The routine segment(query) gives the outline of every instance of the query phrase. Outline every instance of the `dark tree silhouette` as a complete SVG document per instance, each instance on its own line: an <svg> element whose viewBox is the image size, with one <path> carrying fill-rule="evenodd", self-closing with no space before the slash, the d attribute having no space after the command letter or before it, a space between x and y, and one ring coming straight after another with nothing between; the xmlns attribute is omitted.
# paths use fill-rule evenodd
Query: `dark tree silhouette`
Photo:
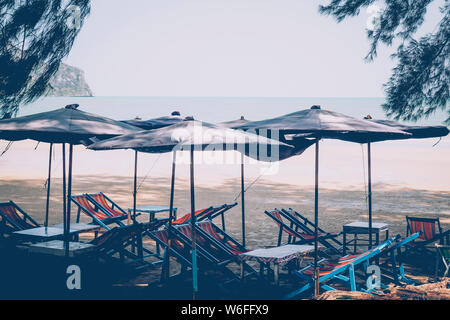
<svg viewBox="0 0 450 320"><path fill-rule="evenodd" d="M57 71L62 60L69 52L85 18L90 13L90 0L0 0L0 118L7 118L15 116L21 104L29 103L43 95L48 89L48 83L50 79Z"/></svg>
<svg viewBox="0 0 450 320"><path fill-rule="evenodd" d="M367 36L371 42L370 50L366 58L370 62L376 57L378 45L382 43L391 46L396 38L402 41L393 57L398 61L388 82L384 85L386 96L386 101L382 106L388 116L397 119L416 121L421 118L427 117L439 109L446 110L449 116L445 123L450 124L450 32L450 0L444 0L440 10L442 17L439 24L433 32L422 37L417 40L413 37L423 23L428 7L434 0L333 0L327 5L323 5L318 8L321 13L334 16L339 22L348 17L359 15L361 9L380 2L379 11L373 24L367 31Z"/></svg>

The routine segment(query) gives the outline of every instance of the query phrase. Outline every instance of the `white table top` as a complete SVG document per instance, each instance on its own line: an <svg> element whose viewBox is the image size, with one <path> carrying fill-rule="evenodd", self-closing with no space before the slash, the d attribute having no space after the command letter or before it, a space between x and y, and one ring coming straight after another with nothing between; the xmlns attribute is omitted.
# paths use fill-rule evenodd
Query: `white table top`
<svg viewBox="0 0 450 320"><path fill-rule="evenodd" d="M156 213L170 211L170 207L166 206L154 205L146 205L142 206L137 206L136 208L136 212L145 213ZM129 213L134 211L134 208L128 208ZM175 206L172 210L177 211L177 209Z"/></svg>
<svg viewBox="0 0 450 320"><path fill-rule="evenodd" d="M60 236L64 234L63 223L58 225L51 226L45 227L43 226L14 232L12 233L18 236L32 237L43 238L48 238ZM75 223L71 224L69 234L79 233L99 229L99 226L95 225L83 224Z"/></svg>
<svg viewBox="0 0 450 320"><path fill-rule="evenodd" d="M244 260L258 260L266 262L282 263L298 257L303 256L309 253L314 250L314 246L310 245L285 245L277 247L256 249L242 254L239 256Z"/></svg>
<svg viewBox="0 0 450 320"><path fill-rule="evenodd" d="M28 248L28 251L34 253L41 253L54 255L59 256L65 256L65 250L64 241L58 240L54 240L52 241L42 242L30 245ZM95 246L91 244L79 242L69 242L69 256L73 257L73 256L81 254L92 250Z"/></svg>
<svg viewBox="0 0 450 320"><path fill-rule="evenodd" d="M344 227L359 228L369 228L369 224L368 222L356 221L357 222L352 222L344 225ZM373 222L372 225L372 229L381 229L389 227L387 226L389 225L385 223Z"/></svg>

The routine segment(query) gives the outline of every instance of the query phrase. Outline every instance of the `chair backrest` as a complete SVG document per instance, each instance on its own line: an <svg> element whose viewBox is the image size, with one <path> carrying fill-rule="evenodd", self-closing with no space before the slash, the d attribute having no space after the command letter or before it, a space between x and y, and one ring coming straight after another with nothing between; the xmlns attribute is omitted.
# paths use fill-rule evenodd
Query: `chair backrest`
<svg viewBox="0 0 450 320"><path fill-rule="evenodd" d="M271 211L264 211L266 215L267 215L277 224L280 229L280 232L279 236L281 237L282 233L281 232L283 231L287 233L289 235L295 238L297 238L297 237L302 239L311 238L311 237L304 233L303 230L297 231L299 230L295 230L289 225L286 222L283 218L283 214L280 210L276 209L275 209ZM278 240L281 241L281 238Z"/></svg>
<svg viewBox="0 0 450 320"><path fill-rule="evenodd" d="M118 250L122 247L124 243L131 239L136 237L142 233L142 226L139 224L132 224L122 227L116 227L106 232L99 237L95 239L93 239L90 243L97 246L97 250L105 250L114 249Z"/></svg>
<svg viewBox="0 0 450 320"><path fill-rule="evenodd" d="M191 220L191 213L188 213L183 216L171 222L175 225L184 224ZM210 208L201 209L195 212L195 215L196 217L200 215L205 213L206 210L211 210L212 207L208 207Z"/></svg>
<svg viewBox="0 0 450 320"><path fill-rule="evenodd" d="M419 239L426 240L430 240L436 237L437 234L441 234L442 232L440 225L439 218L424 218L412 217L406 216L407 226L407 235L413 234L421 231L422 232L419 236Z"/></svg>
<svg viewBox="0 0 450 320"><path fill-rule="evenodd" d="M17 231L25 230L37 227L40 225L36 222L27 214L21 209L12 201L8 202L0 203L0 216L5 219L7 223Z"/></svg>
<svg viewBox="0 0 450 320"><path fill-rule="evenodd" d="M202 214L202 216L199 220L209 219L211 220L219 216L219 215L222 216L228 211L232 208L236 206L239 203L235 202L237 203L229 204L225 204L220 206L212 207L212 210L209 212L205 214Z"/></svg>
<svg viewBox="0 0 450 320"><path fill-rule="evenodd" d="M98 210L89 200L86 195L73 195L75 196L71 196L72 201L85 213L100 220L106 219L111 217L107 215L107 214L103 212Z"/></svg>
<svg viewBox="0 0 450 320"><path fill-rule="evenodd" d="M240 254L248 251L242 246L234 239L218 227L211 221L207 220L207 221L198 222L196 225L205 233L217 241L226 249L233 254Z"/></svg>
<svg viewBox="0 0 450 320"><path fill-rule="evenodd" d="M87 198L96 205L100 207L101 207L113 217L126 215L128 214L109 198L102 193L98 193L96 194L86 194Z"/></svg>

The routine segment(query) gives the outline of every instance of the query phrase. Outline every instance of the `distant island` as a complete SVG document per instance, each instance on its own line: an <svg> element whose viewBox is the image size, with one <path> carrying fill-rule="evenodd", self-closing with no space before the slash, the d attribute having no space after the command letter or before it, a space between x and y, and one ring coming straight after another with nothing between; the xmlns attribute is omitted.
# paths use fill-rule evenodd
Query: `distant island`
<svg viewBox="0 0 450 320"><path fill-rule="evenodd" d="M90 97L95 96L85 80L84 71L78 68L62 63L59 69L55 75L51 79L49 83L49 89L46 96L52 96L56 97L61 96L77 96Z"/></svg>

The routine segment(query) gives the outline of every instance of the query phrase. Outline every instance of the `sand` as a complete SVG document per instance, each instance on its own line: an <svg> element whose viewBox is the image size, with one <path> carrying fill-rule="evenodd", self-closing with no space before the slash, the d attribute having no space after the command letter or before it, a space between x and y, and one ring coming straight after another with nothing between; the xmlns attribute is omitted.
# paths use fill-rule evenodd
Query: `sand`
<svg viewBox="0 0 450 320"><path fill-rule="evenodd" d="M275 246L277 242L278 229L275 223L264 214L264 210L270 210L276 208L294 208L313 221L314 192L311 188L260 180L246 192L246 237L248 249ZM374 222L384 222L388 224L391 235L398 234L405 235L406 229L405 216L439 217L444 230L450 228L450 192L392 188L386 185L375 185L373 198L374 208ZM367 210L364 191L321 189L319 196L320 202L319 207L320 227L329 232L341 232L343 224L354 221L367 221ZM14 201L40 223L44 222L46 191L43 180L39 179L24 180L18 179L1 180L0 187L0 201ZM127 209L132 206L132 189L133 183L132 178L96 176L75 176L73 182L73 194L103 192L116 201L122 208ZM196 207L200 208L227 203L239 202L240 180L231 178L218 187L200 185L196 187ZM141 186L138 193L138 205L152 204L157 205L168 205L169 197L169 180L165 179L148 177ZM54 179L51 186L52 190L49 225L62 223L61 179ZM189 188L186 180L178 179L175 197L175 205L178 209L179 216L189 211ZM136 276L125 276L118 280L117 285L145 285L159 278L159 267ZM239 204L226 214L226 230L237 239L241 240L241 208ZM426 282L428 278L421 268L416 279ZM424 269L431 275L435 267L430 265ZM76 209L72 205L72 222L76 217ZM81 222L91 222L86 216L82 215ZM220 225L220 220L216 222Z"/></svg>

